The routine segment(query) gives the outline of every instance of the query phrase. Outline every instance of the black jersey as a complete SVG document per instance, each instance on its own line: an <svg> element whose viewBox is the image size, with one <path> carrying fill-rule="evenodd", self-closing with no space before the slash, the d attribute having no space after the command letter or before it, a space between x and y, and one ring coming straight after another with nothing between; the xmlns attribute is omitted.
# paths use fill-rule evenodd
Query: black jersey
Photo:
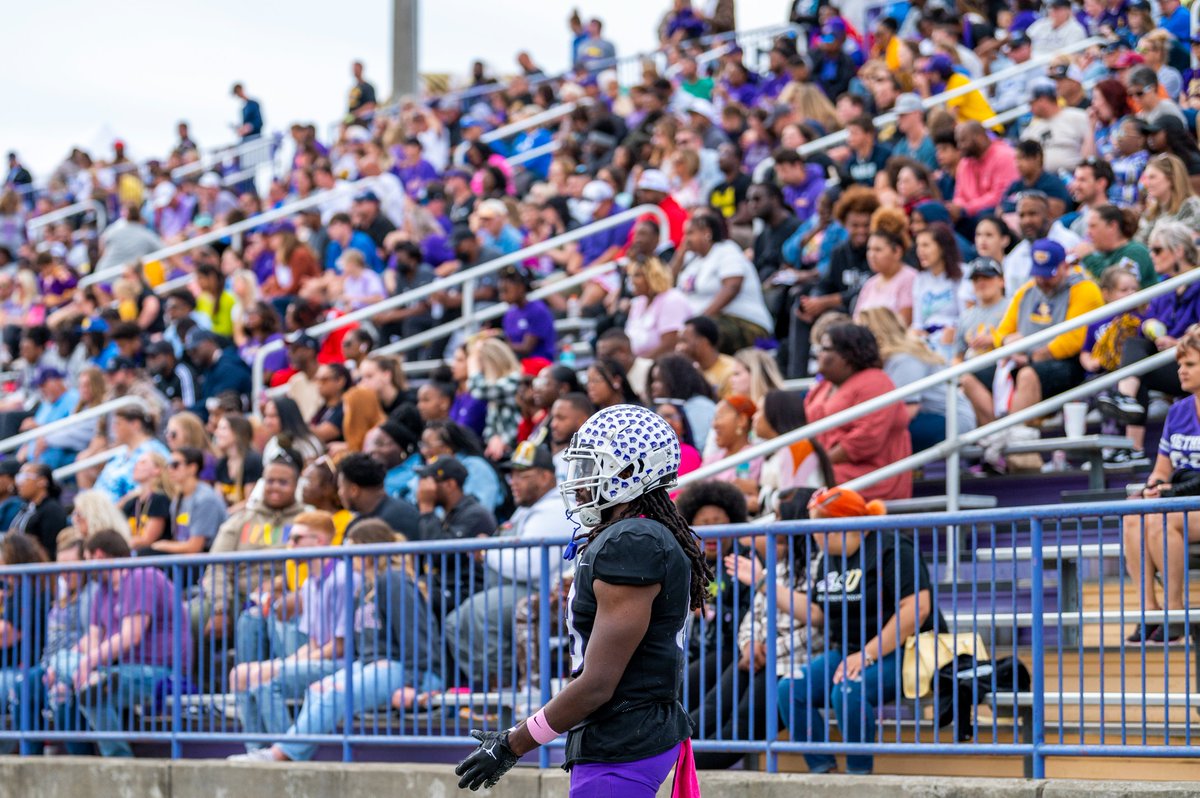
<svg viewBox="0 0 1200 798"><path fill-rule="evenodd" d="M681 701L684 668L686 664L684 628L689 611L690 562L671 532L662 523L644 518L627 518L612 524L587 546L580 558L568 601L568 627L571 639L573 677L583 671L584 656L595 621L597 606L593 583L596 579L614 585L662 585L653 603L648 630L632 656L610 700L569 732L566 749L566 768L576 763L635 761L663 753L691 735L690 719Z"/></svg>
<svg viewBox="0 0 1200 798"><path fill-rule="evenodd" d="M902 533L883 531L865 535L859 548L853 555L819 555L811 565L809 598L823 609L825 626L819 633L827 633L830 646L840 647L845 656L861 651L865 643L877 635L884 624L894 616L900 600L923 590L932 590L932 583L927 567L910 538ZM944 624L939 611L929 614L919 631L944 630Z"/></svg>

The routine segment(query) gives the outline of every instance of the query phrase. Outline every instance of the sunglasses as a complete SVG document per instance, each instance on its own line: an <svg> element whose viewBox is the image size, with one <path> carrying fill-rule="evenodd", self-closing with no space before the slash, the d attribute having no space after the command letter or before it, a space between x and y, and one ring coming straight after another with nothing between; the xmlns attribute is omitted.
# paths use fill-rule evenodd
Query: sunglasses
<svg viewBox="0 0 1200 798"><path fill-rule="evenodd" d="M183 467L186 463L182 461L170 461L168 464L168 468L173 470L174 469Z"/></svg>
<svg viewBox="0 0 1200 798"><path fill-rule="evenodd" d="M1150 252L1155 255L1163 253L1167 248L1160 246L1150 246Z"/></svg>

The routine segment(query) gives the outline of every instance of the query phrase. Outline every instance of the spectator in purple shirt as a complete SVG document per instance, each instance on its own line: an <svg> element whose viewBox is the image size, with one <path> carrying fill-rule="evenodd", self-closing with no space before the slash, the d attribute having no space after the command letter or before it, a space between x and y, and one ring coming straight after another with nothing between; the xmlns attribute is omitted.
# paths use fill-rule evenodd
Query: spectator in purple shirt
<svg viewBox="0 0 1200 798"><path fill-rule="evenodd" d="M791 80L791 74L789 61L794 52L782 45L776 45L769 53L769 73L766 78L761 84L761 97L773 101L778 98L784 88Z"/></svg>
<svg viewBox="0 0 1200 798"><path fill-rule="evenodd" d="M47 673L47 687L59 694L74 690L78 707L92 730L103 732L121 731L122 713L153 698L157 685L171 677L172 663L180 659L186 663L190 658L190 634L175 605L173 585L160 569L147 567L105 570L98 573L99 586L91 608L89 633L75 646L80 662L74 674ZM131 558L129 545L119 532L103 529L90 535L86 542L86 559L96 561ZM125 741L104 740L97 743L102 756L132 757L131 746Z"/></svg>
<svg viewBox="0 0 1200 798"><path fill-rule="evenodd" d="M740 60L729 60L723 70L723 76L715 92L716 97L723 101L722 105L736 103L748 108L754 107L761 95L760 87L757 83L756 76L751 73Z"/></svg>
<svg viewBox="0 0 1200 798"><path fill-rule="evenodd" d="M415 200L420 197L424 188L430 183L437 180L439 176L435 167L423 157L423 146L417 138L408 138L403 144L403 156L393 166L391 171L399 178L407 195Z"/></svg>
<svg viewBox="0 0 1200 798"><path fill-rule="evenodd" d="M471 430L478 436L482 436L486 418L487 402L471 396L467 386L469 376L467 366L467 353L465 345L461 345L455 350L450 366L452 377L456 385L456 393L449 412L449 417L451 421Z"/></svg>
<svg viewBox="0 0 1200 798"><path fill-rule="evenodd" d="M160 237L164 239L182 235L190 224L195 208L195 198L179 192L172 183L165 181L154 188L152 203L155 213L155 226Z"/></svg>
<svg viewBox="0 0 1200 798"><path fill-rule="evenodd" d="M796 215L798 222L803 223L816 212L818 201L825 190L826 182L821 166L814 163L806 164L801 156L792 148L780 148L774 155L776 173L781 183L785 203Z"/></svg>
<svg viewBox="0 0 1200 798"><path fill-rule="evenodd" d="M527 272L516 266L509 266L501 271L499 277L500 301L510 304L502 319L503 331L511 347L520 360L540 357L552 362L556 355L556 343L553 315L542 300L529 301L527 295L531 287L531 281Z"/></svg>

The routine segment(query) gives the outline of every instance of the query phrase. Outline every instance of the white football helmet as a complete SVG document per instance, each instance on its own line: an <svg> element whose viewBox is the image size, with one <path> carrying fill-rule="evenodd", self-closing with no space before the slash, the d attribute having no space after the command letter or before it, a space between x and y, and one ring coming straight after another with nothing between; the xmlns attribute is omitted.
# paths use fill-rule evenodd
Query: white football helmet
<svg viewBox="0 0 1200 798"><path fill-rule="evenodd" d="M595 413L574 435L564 456L568 467L567 480L558 486L569 517L576 518L584 527L596 527L600 522L603 508L627 502L655 489L668 489L676 485L680 462L680 445L672 427L653 411L636 405L617 405ZM588 491L584 502L578 500L577 491Z"/></svg>

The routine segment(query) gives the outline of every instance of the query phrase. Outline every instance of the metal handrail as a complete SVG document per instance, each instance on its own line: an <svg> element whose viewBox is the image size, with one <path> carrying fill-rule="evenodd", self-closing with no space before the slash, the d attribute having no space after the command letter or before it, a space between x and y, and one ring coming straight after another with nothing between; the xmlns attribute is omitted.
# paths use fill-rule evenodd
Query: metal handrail
<svg viewBox="0 0 1200 798"><path fill-rule="evenodd" d="M131 405L137 405L147 412L152 410L145 400L138 396L128 395L114 399L64 418L15 435L0 441L0 452L11 451L51 433L70 428L91 420L105 416L109 413Z"/></svg>
<svg viewBox="0 0 1200 798"><path fill-rule="evenodd" d="M956 98L1005 80L1035 68L1044 66L1059 55L1070 54L1104 42L1101 37L1092 37L1062 48L1053 54L1034 57L1026 62L1009 67L992 74L979 78L964 85L921 100L923 109L927 110L942 105L948 100ZM800 155L806 156L829 149L842 143L847 139L847 131L840 130L802 145L796 149ZM876 129L896 121L898 117L893 111L874 117L873 123Z"/></svg>
<svg viewBox="0 0 1200 798"><path fill-rule="evenodd" d="M659 47L654 49L633 54L595 61L584 67L573 67L565 72L529 79L530 88L546 83L568 80L581 72L594 74L619 67L627 63L634 64L666 54L668 47ZM800 26L792 23L783 23L754 29L729 31L700 37L695 41L708 49L716 49L707 45L719 46L739 38L757 38L782 35L800 30ZM446 93L437 98L444 102L456 102L488 96L504 89L506 81L498 80L493 83ZM392 106L399 107L399 102L383 108L388 111Z"/></svg>
<svg viewBox="0 0 1200 798"><path fill-rule="evenodd" d="M385 355L397 354L408 351L424 344L444 338L460 329L501 317L510 308L508 303L498 302L478 311L471 318L463 317L457 318L420 333L372 350L372 354ZM617 268L618 262L610 261L591 266L574 275L543 285L527 294L528 300L538 300L584 284Z"/></svg>
<svg viewBox="0 0 1200 798"><path fill-rule="evenodd" d="M943 458L951 452L976 443L995 433L1030 420L1045 416L1069 402L1087 398L1104 389L1114 386L1126 377L1139 376L1174 361L1176 348L1174 346L1130 365L1102 375L1055 396L1047 398L1036 404L959 435L954 440L947 440L869 473L845 482L842 487L858 490L925 464Z"/></svg>
<svg viewBox="0 0 1200 798"><path fill-rule="evenodd" d="M277 132L261 135L255 138L211 150L207 157L202 157L195 161L177 167L171 171L171 180L176 181L187 176L207 171L227 160L234 158L239 158L258 149L266 148L269 153L282 141L282 133Z"/></svg>
<svg viewBox="0 0 1200 798"><path fill-rule="evenodd" d="M644 204L581 227L457 273L308 328L304 332L309 335L318 337L360 321L370 319L383 312L406 305L452 287L467 284L461 315L466 320L477 318L471 309L471 285L476 279L496 272L503 268L602 231L637 219L648 214L655 215L660 223L660 242L666 244L669 238L669 224L665 212L656 205ZM258 347L252 366L252 405L254 413L258 414L264 376L264 365L267 355L285 348L285 340L277 339Z"/></svg>
<svg viewBox="0 0 1200 798"><path fill-rule="evenodd" d="M1019 354L1049 342L1061 334L1084 327L1092 323L1106 320L1117 314L1137 308L1152 299L1200 281L1200 269L1193 269L1133 294L1057 324L958 364L953 365L899 388L766 441L759 442L721 460L701 467L679 478L682 485L710 478L732 467L770 454L795 442L813 437L880 410L924 391L965 375L979 371L1015 354Z"/></svg>
<svg viewBox="0 0 1200 798"><path fill-rule="evenodd" d="M505 159L510 166L519 166L544 155L551 154L558 151L561 147L561 140L555 139L547 143L523 152L510 156Z"/></svg>
<svg viewBox="0 0 1200 798"><path fill-rule="evenodd" d="M150 253L135 261L108 268L84 277L80 282L81 287L112 279L121 274L127 268L137 262L148 262L168 258L194 250L218 240L249 231L264 224L286 218L308 208L319 205L332 198L341 194L357 192L371 186L379 178L369 177L319 192L310 196L248 218L242 221L165 247ZM156 293L164 293L160 285Z"/></svg>
<svg viewBox="0 0 1200 798"><path fill-rule="evenodd" d="M27 238L34 239L34 230L85 212L90 209L95 212L97 223L97 231L103 231L108 225L107 210L101 201L94 199L86 199L29 219L26 223Z"/></svg>
<svg viewBox="0 0 1200 798"><path fill-rule="evenodd" d="M53 476L55 480L60 482L82 471L95 466L105 464L110 460L125 453L127 448L124 444L82 459L78 459L53 471Z"/></svg>
<svg viewBox="0 0 1200 798"><path fill-rule="evenodd" d="M578 108L590 105L592 101L585 99L563 103L532 115L524 119L504 125L482 135L479 140L484 143L489 143L503 139L532 128L540 127L545 123L559 119L572 113Z"/></svg>

